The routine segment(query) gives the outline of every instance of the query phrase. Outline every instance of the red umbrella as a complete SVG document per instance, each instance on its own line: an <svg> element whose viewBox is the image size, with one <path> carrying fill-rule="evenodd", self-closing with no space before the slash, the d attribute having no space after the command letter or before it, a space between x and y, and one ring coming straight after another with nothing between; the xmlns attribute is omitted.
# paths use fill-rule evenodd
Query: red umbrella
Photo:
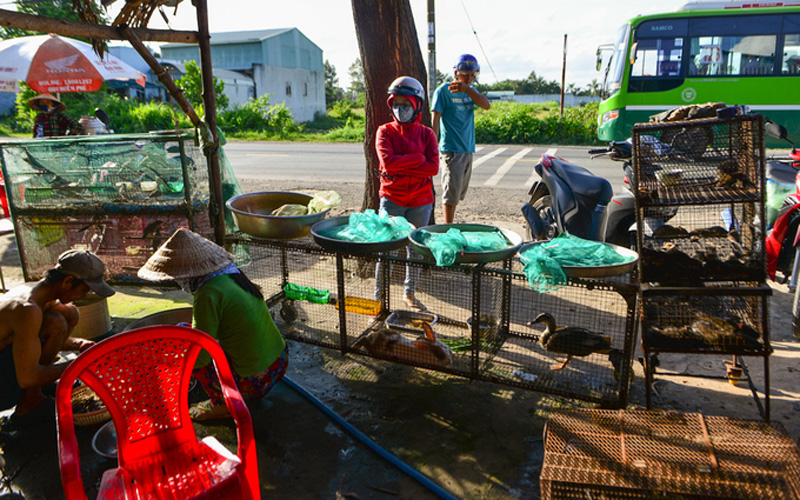
<svg viewBox="0 0 800 500"><path fill-rule="evenodd" d="M0 42L0 91L13 92L18 91L18 81L22 80L35 90L42 93L93 92L99 90L104 80L133 80L142 87L145 83L145 75L108 53L101 59L93 50L89 44L76 40L50 34L35 36L14 38Z"/></svg>

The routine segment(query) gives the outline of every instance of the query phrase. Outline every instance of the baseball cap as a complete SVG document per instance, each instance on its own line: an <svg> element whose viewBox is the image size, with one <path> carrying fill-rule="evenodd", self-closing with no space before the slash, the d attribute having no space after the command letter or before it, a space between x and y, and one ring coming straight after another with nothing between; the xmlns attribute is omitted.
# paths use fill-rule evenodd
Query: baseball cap
<svg viewBox="0 0 800 500"><path fill-rule="evenodd" d="M92 290L98 295L102 297L107 297L112 296L115 292L103 279L105 267L102 261L93 253L83 250L79 250L71 249L61 254L58 259L55 269L75 278L82 280Z"/></svg>

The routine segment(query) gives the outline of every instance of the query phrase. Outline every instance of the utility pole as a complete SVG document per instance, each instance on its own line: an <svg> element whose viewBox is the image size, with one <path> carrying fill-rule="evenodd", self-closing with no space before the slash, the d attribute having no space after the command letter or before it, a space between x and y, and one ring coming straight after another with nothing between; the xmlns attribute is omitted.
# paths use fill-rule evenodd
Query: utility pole
<svg viewBox="0 0 800 500"><path fill-rule="evenodd" d="M565 91L565 74L566 70L567 50L567 33L564 36L563 52L562 73L561 82L560 105L560 116L563 116L564 101Z"/></svg>
<svg viewBox="0 0 800 500"><path fill-rule="evenodd" d="M428 0L428 86L429 102L436 88L436 60L435 37L435 0Z"/></svg>

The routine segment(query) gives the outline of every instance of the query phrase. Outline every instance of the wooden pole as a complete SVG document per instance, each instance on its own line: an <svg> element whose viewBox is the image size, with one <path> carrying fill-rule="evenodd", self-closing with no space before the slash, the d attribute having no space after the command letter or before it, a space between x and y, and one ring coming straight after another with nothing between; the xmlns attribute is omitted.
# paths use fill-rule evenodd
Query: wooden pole
<svg viewBox="0 0 800 500"><path fill-rule="evenodd" d="M46 33L55 33L66 36L108 40L126 40L115 27L75 21L50 18L0 9L0 26ZM193 31L156 30L144 28L130 28L141 41L152 41L197 44L199 35Z"/></svg>
<svg viewBox="0 0 800 500"><path fill-rule="evenodd" d="M127 39L139 54L151 68L173 98L195 127L200 126L200 119L180 88L175 83L169 74L159 63L129 26L124 25L119 27L119 31L123 35L123 39Z"/></svg>
<svg viewBox="0 0 800 500"><path fill-rule="evenodd" d="M203 90L202 94L205 112L205 121L209 128L213 138L213 145L203 148L208 160L210 191L210 216L214 230L215 240L221 247L224 243L225 227L219 158L219 139L217 131L216 112L216 100L213 79L210 45L210 35L208 25L208 17L207 0L192 0L197 12L198 28L198 41L200 56Z"/></svg>

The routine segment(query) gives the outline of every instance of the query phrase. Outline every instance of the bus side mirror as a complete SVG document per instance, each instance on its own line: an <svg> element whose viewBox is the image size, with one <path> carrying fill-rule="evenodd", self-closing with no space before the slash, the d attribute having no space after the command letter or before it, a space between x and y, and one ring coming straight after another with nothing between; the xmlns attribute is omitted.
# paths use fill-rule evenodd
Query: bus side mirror
<svg viewBox="0 0 800 500"><path fill-rule="evenodd" d="M638 46L638 42L634 42L631 47L630 52L630 64L634 64L636 60L636 54Z"/></svg>
<svg viewBox="0 0 800 500"><path fill-rule="evenodd" d="M600 71L602 67L602 64L603 60L602 53L600 49L598 49L596 55L596 71Z"/></svg>

